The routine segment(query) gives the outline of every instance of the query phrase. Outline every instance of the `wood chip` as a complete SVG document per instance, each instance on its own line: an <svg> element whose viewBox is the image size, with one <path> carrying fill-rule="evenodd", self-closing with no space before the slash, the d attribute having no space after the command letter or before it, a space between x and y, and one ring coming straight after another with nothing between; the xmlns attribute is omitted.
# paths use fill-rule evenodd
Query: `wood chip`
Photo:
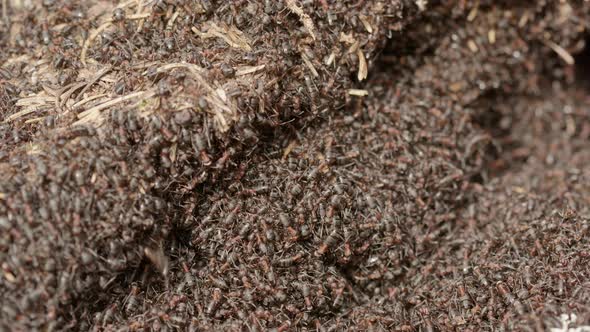
<svg viewBox="0 0 590 332"><path fill-rule="evenodd" d="M17 119L38 111L39 110L35 107L28 107L24 109L9 116L2 122L7 123L8 123Z"/></svg>
<svg viewBox="0 0 590 332"><path fill-rule="evenodd" d="M42 122L45 118L46 117L36 117L38 118L33 118L25 121L24 123L27 124Z"/></svg>
<svg viewBox="0 0 590 332"><path fill-rule="evenodd" d="M207 31L205 32L200 31L195 27L191 28L191 30L202 38L219 38L223 40L232 47L236 48L241 49L248 52L252 50L250 45L251 41L242 31L233 26L227 26L225 25L219 26L215 23L211 22L205 25Z"/></svg>
<svg viewBox="0 0 590 332"><path fill-rule="evenodd" d="M265 65L261 65L257 66L247 66L241 67L235 71L235 76L241 76L254 73L259 71L265 68Z"/></svg>
<svg viewBox="0 0 590 332"><path fill-rule="evenodd" d="M333 52L331 52L330 56L325 60L325 64L328 66L330 66L333 62L334 64L335 57L335 53Z"/></svg>
<svg viewBox="0 0 590 332"><path fill-rule="evenodd" d="M467 19L470 23L471 22L477 17L479 6L479 0L478 0L475 5L469 13L467 17Z"/></svg>
<svg viewBox="0 0 590 332"><path fill-rule="evenodd" d="M348 92L349 95L358 96L368 96L369 93L368 90L360 89L349 89Z"/></svg>
<svg viewBox="0 0 590 332"><path fill-rule="evenodd" d="M310 16L303 11L303 9L296 4L295 0L286 0L286 4L290 11L299 16L299 18L303 25L308 31L308 32L314 41L316 40L315 29L313 22L313 21Z"/></svg>
<svg viewBox="0 0 590 332"><path fill-rule="evenodd" d="M314 66L304 52L301 52L301 56L305 64L310 70L314 77L318 77L319 75L319 74Z"/></svg>
<svg viewBox="0 0 590 332"><path fill-rule="evenodd" d="M168 30L172 30L173 27L175 22L178 17L180 13L180 11L178 10L176 11L175 11L170 19L168 20L166 28ZM171 6L170 8L172 8Z"/></svg>
<svg viewBox="0 0 590 332"><path fill-rule="evenodd" d="M134 98L142 97L146 97L148 95L148 91L139 91L123 96L119 97L98 105L78 114L78 119L73 125L83 124L86 122L96 120L101 111L109 108L120 103L130 100Z"/></svg>
<svg viewBox="0 0 590 332"><path fill-rule="evenodd" d="M496 41L496 33L494 29L492 29L488 31L488 40L490 44L494 44Z"/></svg>
<svg viewBox="0 0 590 332"><path fill-rule="evenodd" d="M477 53L478 51L479 50L477 45L474 40L470 39L467 44L468 44L469 49L474 53Z"/></svg>
<svg viewBox="0 0 590 332"><path fill-rule="evenodd" d="M291 152L294 147L296 146L297 142L298 141L294 140L289 143L289 144L285 149L283 153L282 160L286 160L286 159Z"/></svg>
<svg viewBox="0 0 590 332"><path fill-rule="evenodd" d="M36 95L38 96L27 97L20 99L16 102L16 106L25 106L40 105L44 105L50 103L54 101L55 97L51 96L42 96Z"/></svg>
<svg viewBox="0 0 590 332"><path fill-rule="evenodd" d="M56 109L60 109L64 107L71 96L75 91L89 85L85 82L80 82L76 84L72 84L72 86L66 91L61 95L59 97L56 101L59 102L56 106Z"/></svg>
<svg viewBox="0 0 590 332"><path fill-rule="evenodd" d="M557 44L552 41L548 40L544 40L545 45L546 45L551 48L554 52L558 54L558 56L562 58L568 65L574 65L575 61L572 55L566 50Z"/></svg>
<svg viewBox="0 0 590 332"><path fill-rule="evenodd" d="M368 68L367 63L365 57L363 53L360 49L357 50L357 54L359 61L359 66L358 73L357 77L359 81L361 81L367 78L368 74Z"/></svg>
<svg viewBox="0 0 590 332"><path fill-rule="evenodd" d="M373 29L367 17L363 15L360 15L359 18L364 27L368 33L372 34L373 33Z"/></svg>
<svg viewBox="0 0 590 332"><path fill-rule="evenodd" d="M425 11L428 4L428 1L426 0L415 0L415 3L419 10L421 11Z"/></svg>
<svg viewBox="0 0 590 332"><path fill-rule="evenodd" d="M102 94L101 94L89 96L77 102L72 105L72 109L76 109L85 104L93 100L101 98L106 97L109 95L105 93L104 93Z"/></svg>
<svg viewBox="0 0 590 332"><path fill-rule="evenodd" d="M16 282L16 278L11 272L5 271L4 274L5 279L9 282L11 283L15 283Z"/></svg>

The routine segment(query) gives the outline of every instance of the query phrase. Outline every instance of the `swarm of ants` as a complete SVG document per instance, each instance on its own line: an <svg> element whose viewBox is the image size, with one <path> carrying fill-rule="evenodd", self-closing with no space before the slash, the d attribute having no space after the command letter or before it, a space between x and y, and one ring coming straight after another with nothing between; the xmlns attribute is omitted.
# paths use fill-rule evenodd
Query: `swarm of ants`
<svg viewBox="0 0 590 332"><path fill-rule="evenodd" d="M559 1L516 3L509 1L332 1L328 0L232 1L32 1L3 0L0 49L0 264L1 328L21 330L185 330L194 331L387 330L540 330L559 326L559 315L575 313L580 325L590 320L587 296L588 273L587 164L590 156L583 147L590 135L588 97L576 79L575 55L583 51L590 4Z"/></svg>

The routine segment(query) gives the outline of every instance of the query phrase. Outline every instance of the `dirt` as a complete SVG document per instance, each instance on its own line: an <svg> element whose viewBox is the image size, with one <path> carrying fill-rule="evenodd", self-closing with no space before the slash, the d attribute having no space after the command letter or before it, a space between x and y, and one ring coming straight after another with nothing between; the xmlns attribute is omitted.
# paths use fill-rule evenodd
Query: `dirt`
<svg viewBox="0 0 590 332"><path fill-rule="evenodd" d="M0 248L1 329L12 330L347 330L428 331L533 330L590 325L588 282L589 183L587 142L590 137L588 83L589 53L585 48L590 11L588 2L542 1L234 1L135 1L125 2L4 0L0 39Z"/></svg>

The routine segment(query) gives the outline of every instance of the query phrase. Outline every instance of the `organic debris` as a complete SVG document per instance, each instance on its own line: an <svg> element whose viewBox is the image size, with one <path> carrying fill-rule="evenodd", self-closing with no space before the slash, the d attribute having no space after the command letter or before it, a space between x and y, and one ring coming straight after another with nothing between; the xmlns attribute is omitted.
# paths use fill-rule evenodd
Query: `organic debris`
<svg viewBox="0 0 590 332"><path fill-rule="evenodd" d="M589 153L584 148L590 135L587 91L576 79L575 55L583 51L590 4L559 1L520 3L489 1L439 3L434 1L177 1L10 1L3 2L0 41L0 258L1 329L91 330L493 330L544 329L562 327L562 315L576 315L576 324L588 325L588 203Z"/></svg>

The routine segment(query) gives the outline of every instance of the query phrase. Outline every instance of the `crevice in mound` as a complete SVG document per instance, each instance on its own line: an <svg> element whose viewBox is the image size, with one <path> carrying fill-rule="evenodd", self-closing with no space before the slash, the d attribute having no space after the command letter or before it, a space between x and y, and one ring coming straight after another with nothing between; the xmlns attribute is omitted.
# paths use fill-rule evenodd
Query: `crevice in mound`
<svg viewBox="0 0 590 332"><path fill-rule="evenodd" d="M590 94L590 35L585 37L584 44L584 49L579 53L574 56L575 63L574 70L575 81L578 86L589 94Z"/></svg>
<svg viewBox="0 0 590 332"><path fill-rule="evenodd" d="M511 132L512 114L509 110L511 106L505 104L506 100L512 100L512 98L506 98L505 94L497 90L490 90L478 98L470 107L472 110L472 121L489 139L483 148L484 154L484 164L481 170L472 176L472 181L482 184L487 182L492 178L496 177L507 171L517 163L522 161L515 158L506 157L517 148L519 143L512 141Z"/></svg>
<svg viewBox="0 0 590 332"><path fill-rule="evenodd" d="M523 121L534 121L534 117L542 115L529 114L525 119L525 114L520 114L514 110L528 101L536 100L534 95L523 93L512 95L507 90L493 89L483 94L470 105L472 112L472 121L485 133L492 139L485 147L485 166L470 179L475 182L482 184L490 180L519 170L519 167L525 163L534 149L525 137L521 137L527 132L515 132L515 128L527 128ZM568 91L574 95L583 97L590 94L590 49L589 45L590 37L586 37L582 51L574 55L575 65L563 69L557 68L556 72L563 72L566 77L565 83ZM550 83L553 73L546 72L538 78L536 83L542 91L552 90ZM570 129L575 131L575 127ZM550 126L549 122L545 124Z"/></svg>
<svg viewBox="0 0 590 332"><path fill-rule="evenodd" d="M425 59L433 56L442 39L454 28L448 15L450 8L446 8L441 4L436 2L431 4L428 10L416 15L420 18L412 21L400 31L392 31L386 44L375 61L373 72L376 72L384 70L391 73L391 77L397 77L402 74L404 70L413 70L424 64ZM445 24L440 23L445 20Z"/></svg>

